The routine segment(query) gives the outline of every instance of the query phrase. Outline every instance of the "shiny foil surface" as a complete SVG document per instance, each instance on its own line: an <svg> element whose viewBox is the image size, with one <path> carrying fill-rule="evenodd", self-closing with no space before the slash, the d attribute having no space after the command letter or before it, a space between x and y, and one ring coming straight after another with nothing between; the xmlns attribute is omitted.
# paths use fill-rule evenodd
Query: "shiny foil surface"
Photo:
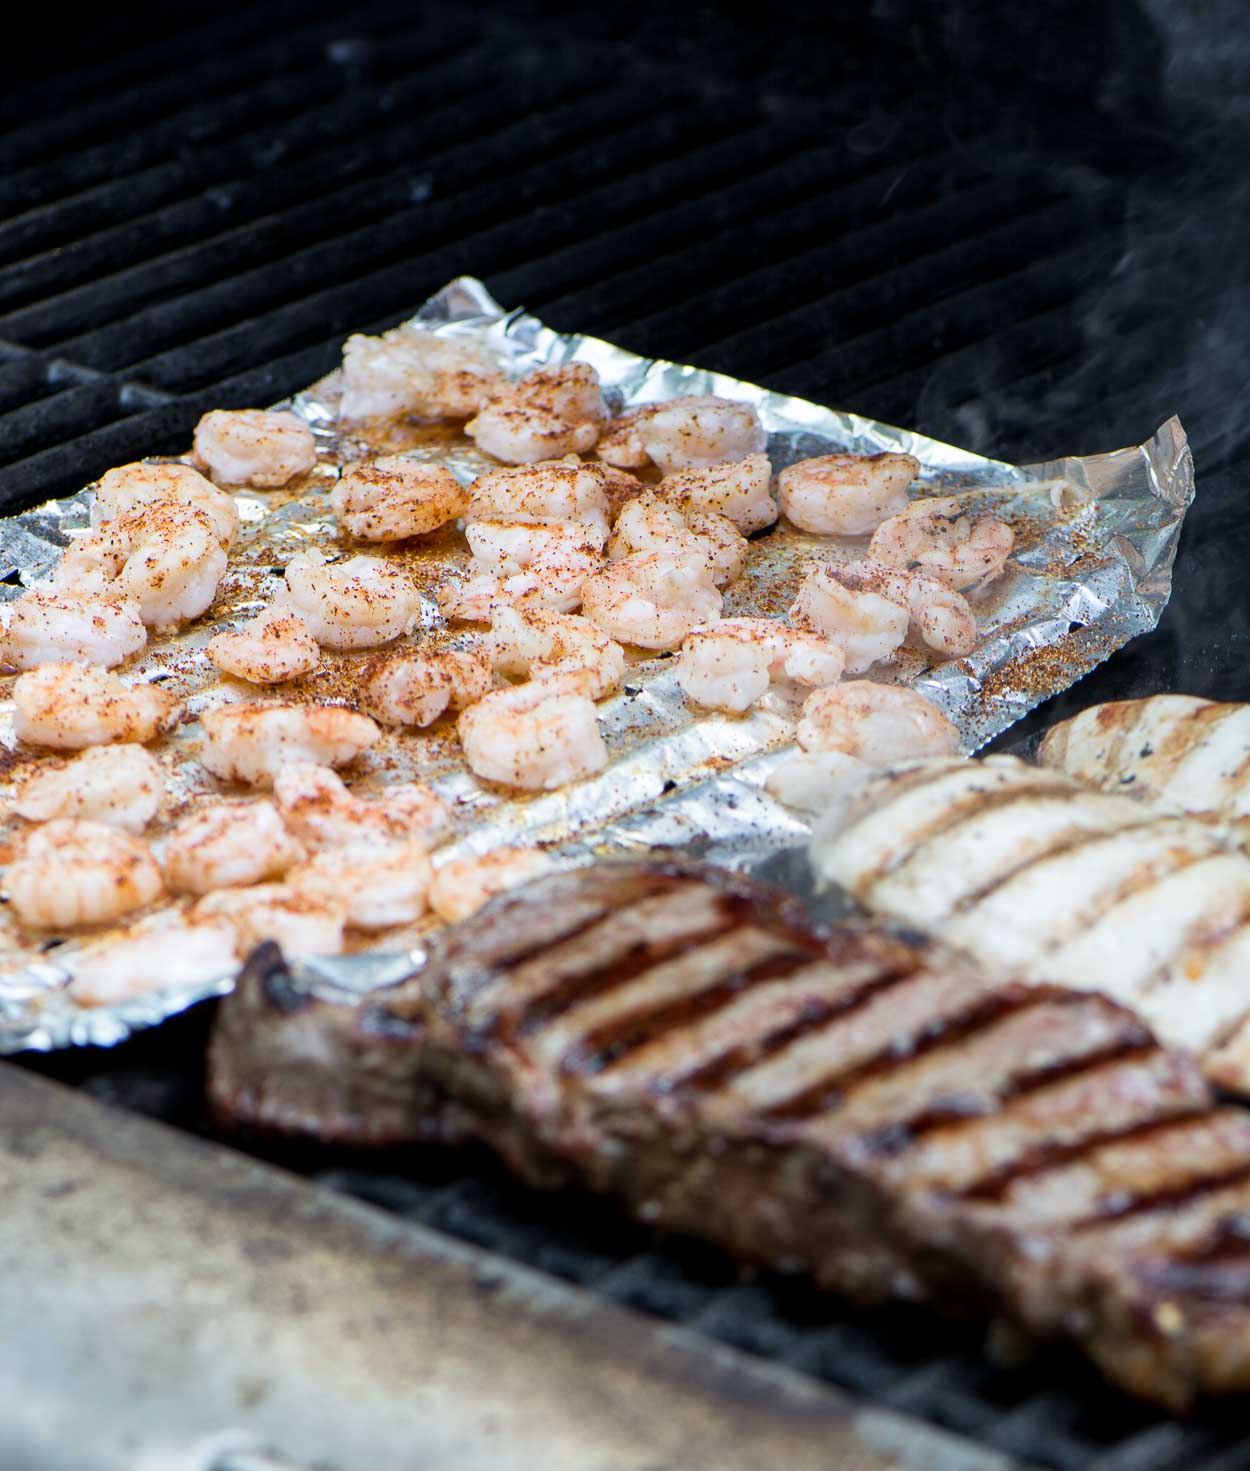
<svg viewBox="0 0 1250 1471"><path fill-rule="evenodd" d="M907 431L823 407L697 368L644 359L595 338L555 333L522 311L505 312L473 278L460 278L428 301L413 322L490 348L512 376L575 359L594 365L616 409L686 394L716 394L752 403L768 431L773 468L832 451L911 453L924 467L912 494L958 495L972 512L991 512L1012 524L1017 547L1004 575L972 600L981 638L971 656L936 665L911 647L871 677L911 683L952 716L971 753L1045 699L1072 684L1134 636L1154 628L1169 595L1178 534L1194 490L1191 456L1179 421L1170 419L1144 446L1020 467L993 461ZM804 822L770 798L761 784L792 743L797 703L775 689L744 717L711 713L688 706L675 682L671 656L632 658L623 689L597 707L612 761L602 773L551 793L520 794L479 782L465 768L450 718L424 731L390 731L345 774L355 791L370 796L399 781L427 780L451 803L457 830L449 852L481 853L503 844L539 845L559 862L579 862L611 852L666 848L733 864L754 864L805 839ZM336 426L337 372L282 405L306 419L318 439L319 463L305 478L280 492L239 492L241 534L209 615L178 636L156 639L121 672L131 681L159 678L186 700L189 716L231 700L350 702L363 655L326 654L320 671L279 690L260 691L221 676L202 653L208 639L273 600L288 556L311 547L341 552L329 498L341 465L373 454L401 452L447 465L463 482L496 465L457 429L426 425ZM82 1007L65 991L79 946L99 939L23 935L10 918L0 937L0 1051L111 1044L232 985L232 975L195 988L138 995L110 1006ZM781 524L753 538L746 570L726 592L724 615L783 617L811 558L852 560L865 554L867 538L820 539ZM0 599L12 600L53 566L66 545L88 528L92 488L0 522ZM432 647L468 646L482 626L444 623L434 598L439 586L466 578L471 560L461 532L449 529L398 548L353 547L401 562L423 591L422 626L410 641ZM311 985L340 995L395 981L419 965L431 922L357 939L351 954L303 963L298 969ZM152 748L167 772L170 796L148 835L159 854L162 829L220 788L198 762L201 728L192 717ZM0 681L0 727L6 787L34 754L15 746L7 679Z"/></svg>

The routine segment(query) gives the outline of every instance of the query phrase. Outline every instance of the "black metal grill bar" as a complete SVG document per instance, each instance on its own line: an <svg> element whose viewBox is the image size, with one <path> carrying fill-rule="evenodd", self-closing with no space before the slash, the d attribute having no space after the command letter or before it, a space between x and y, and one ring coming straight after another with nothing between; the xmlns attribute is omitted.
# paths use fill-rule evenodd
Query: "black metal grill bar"
<svg viewBox="0 0 1250 1471"><path fill-rule="evenodd" d="M582 196L587 215L574 217L535 198L521 218L492 185L468 190L443 207L433 203L393 212L380 224L348 232L334 240L287 256L278 306L271 272L264 266L136 315L132 320L62 344L62 350L83 361L104 365L126 355L128 373L167 388L195 387L238 360L238 342L257 356L295 344L300 328L324 339L328 329L359 325L366 303L395 302L399 314L428 289L474 262L490 278L519 252L531 252L536 270L557 269L551 258L566 238L587 232L584 220L595 219L599 229L628 206L629 182L621 179ZM689 155L680 167L712 188L727 161L725 144L717 142ZM269 305L261 335L254 324L246 334L213 329L222 319L236 324L253 306ZM544 186L558 189L561 176L568 180L570 157L547 159L543 168ZM151 357L128 358L136 342L149 349L164 339L175 344ZM736 141L740 154L754 151L764 135L743 134ZM780 144L766 150L757 167L766 170ZM192 354L180 353L178 343L193 343ZM326 279L346 283L319 290ZM188 367L193 359L198 378L188 378ZM585 152L593 159L599 146L591 143Z"/></svg>
<svg viewBox="0 0 1250 1471"><path fill-rule="evenodd" d="M809 249L790 262L784 261L770 292L762 284L757 296L748 282L715 287L705 311L706 326L714 330L734 326L732 335L719 341L695 338L688 349L709 362L741 363L749 360L736 345L760 326L771 335L773 362L761 361L758 368L788 376L795 363L784 361L797 345L787 342L783 325L773 334L770 323L788 318L797 339L810 340L815 316L824 324L821 343L829 342L865 323L865 300L887 304L890 322L911 311L920 316L941 306L944 296L970 283L990 279L1020 261L1016 222L997 226L986 222L996 215L991 191L972 190L948 200L944 210L952 223L971 232L971 241L953 248L924 228L933 219L904 214L859 228L840 256L838 289L819 301L792 306L796 293L822 283L816 269L820 247ZM1043 242L1058 239L1067 227L1066 205L1052 202L1026 209L1023 215ZM621 329L620 336L646 352L658 337L668 335L660 313Z"/></svg>
<svg viewBox="0 0 1250 1471"><path fill-rule="evenodd" d="M268 35L254 48L227 41L225 53L201 55L166 65L136 88L120 87L113 96L81 113L76 109L0 140L11 166L0 181L0 206L6 210L48 202L68 202L78 193L162 162L181 149L201 149L263 126L267 131L308 109L323 87L341 87L351 82L350 74L326 53L324 42L340 26L322 26L309 35ZM470 26L452 32L442 25L436 33L381 37L386 44L375 52L382 76L405 65L437 63L481 39ZM55 152L58 166L48 170L42 158ZM379 10L370 29L378 31L386 11ZM24 151L31 160L29 167L18 167Z"/></svg>
<svg viewBox="0 0 1250 1471"><path fill-rule="evenodd" d="M0 253L24 256L0 275L0 305L9 315L55 291L63 312L68 289L83 280L115 279L116 265L158 257L180 243L195 243L290 207L320 203L334 187L368 178L405 160L413 174L420 167L413 138L407 130L384 130L376 146L368 141L370 127L380 124L377 112L356 97L304 112L286 131L289 152L297 157L280 170L259 168L268 131L263 123L245 139L128 177L123 188L114 180L70 201L60 201L0 226ZM462 112L449 106L423 115L422 148L428 152L432 139L465 126ZM472 74L471 66L452 78L455 66L442 69L422 90L421 102L427 106ZM65 235L65 214L77 211L84 217L68 243L44 250L43 234ZM394 202L384 192L379 203Z"/></svg>

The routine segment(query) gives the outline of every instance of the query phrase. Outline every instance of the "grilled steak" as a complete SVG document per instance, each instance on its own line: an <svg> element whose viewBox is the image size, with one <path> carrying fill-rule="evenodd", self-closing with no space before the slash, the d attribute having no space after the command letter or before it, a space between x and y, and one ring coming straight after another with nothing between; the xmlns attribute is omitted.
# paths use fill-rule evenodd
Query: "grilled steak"
<svg viewBox="0 0 1250 1471"><path fill-rule="evenodd" d="M836 829L817 837L813 863L875 912L918 925L1000 971L1013 971L1036 981L1099 989L1140 1014L1167 1044L1194 1049L1211 1081L1250 1094L1250 994L1244 982L1250 962L1250 859L1207 821L1157 812L1145 803L1092 790L1062 773L997 756L983 761L933 762L871 778L855 796Z"/></svg>
<svg viewBox="0 0 1250 1471"><path fill-rule="evenodd" d="M406 1036L440 1133L449 1112L537 1184L570 1178L618 1198L642 1220L709 1239L745 1259L811 1272L822 1285L865 1299L928 1298L951 1308L1007 1314L1037 1336L1075 1338L1120 1384L1178 1407L1199 1393L1250 1388L1250 1113L1217 1105L1192 1061L1158 1046L1140 1020L1107 998L1065 988L999 982L923 941L851 925L820 935L780 898L731 876L696 868L617 863L548 876L499 898L436 945L421 979L360 1011L357 1034ZM368 1052L355 1041L339 1053L337 1067L368 1066ZM342 1079L331 1109L337 1137L343 1137ZM218 1038L215 1067L229 1048Z"/></svg>

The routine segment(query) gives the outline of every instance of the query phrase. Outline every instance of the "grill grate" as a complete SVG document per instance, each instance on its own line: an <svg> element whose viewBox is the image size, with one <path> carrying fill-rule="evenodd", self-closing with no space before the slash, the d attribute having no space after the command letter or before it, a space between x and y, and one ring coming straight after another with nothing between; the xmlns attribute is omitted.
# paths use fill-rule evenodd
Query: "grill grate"
<svg viewBox="0 0 1250 1471"><path fill-rule="evenodd" d="M489 7L343 8L323 0L284 0L195 23L147 6L16 60L0 190L0 510L71 491L115 462L183 448L203 409L271 402L332 368L346 332L388 326L454 274L479 274L507 304L524 302L552 323L862 411L1012 459L1137 442L1174 410L1186 419L1202 473L1250 456L1250 430L1233 397L1250 374L1241 201L1228 196L1247 138L1163 84L1178 67L1133 0L1093 7L1070 2L979 19L978 8L882 0L857 31L842 13L817 23L789 0L759 7L689 7L683 24L520 0ZM659 1242L597 1201L529 1194L485 1158L435 1154L371 1163L282 1150L271 1155L333 1187L960 1432L1030 1462L1067 1471L1227 1471L1250 1466L1250 1445L1231 1411L1180 1425L1114 1395L1070 1356L1054 1354L1012 1369L987 1357L980 1332L903 1309L854 1313L800 1283L740 1277L725 1258L683 1242ZM1176 685L1244 697L1244 592L1220 557L1238 532L1232 482L1207 481L1187 538L1188 579L1147 654L1130 651L1083 687L1086 698ZM101 1097L193 1130L203 1129L200 1073L206 1009L109 1053L30 1062Z"/></svg>

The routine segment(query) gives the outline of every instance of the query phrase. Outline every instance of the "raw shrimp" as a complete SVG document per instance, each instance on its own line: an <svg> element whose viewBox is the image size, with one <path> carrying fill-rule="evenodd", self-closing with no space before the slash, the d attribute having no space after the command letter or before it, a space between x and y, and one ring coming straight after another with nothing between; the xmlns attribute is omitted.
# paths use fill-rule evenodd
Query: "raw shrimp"
<svg viewBox="0 0 1250 1471"><path fill-rule="evenodd" d="M462 585L442 588L437 595L440 606L448 618L470 621L490 621L498 607L510 605L570 611L580 606L584 581L603 567L602 540L596 535L588 540L584 528L566 529L561 527L479 522L466 526L466 536L481 574Z"/></svg>
<svg viewBox="0 0 1250 1471"><path fill-rule="evenodd" d="M571 459L545 461L486 472L475 479L469 488L467 522L488 522L523 525L546 525L585 530L585 540L597 539L601 548L607 537L609 501L606 476L600 467Z"/></svg>
<svg viewBox="0 0 1250 1471"><path fill-rule="evenodd" d="M291 610L279 607L268 607L239 627L219 634L209 641L205 651L210 661L222 672L254 684L268 685L281 683L312 672L321 662L321 651L306 622Z"/></svg>
<svg viewBox="0 0 1250 1471"><path fill-rule="evenodd" d="M692 550L706 558L717 586L725 586L740 573L745 564L748 544L733 522L718 512L697 510L669 503L649 492L637 496L622 508L607 547L607 556L614 561L633 552Z"/></svg>
<svg viewBox="0 0 1250 1471"><path fill-rule="evenodd" d="M423 843L399 843L372 850L336 851L321 854L290 875L289 882L296 890L320 901L338 903L345 907L347 926L371 931L411 923L427 911L426 897L433 871Z"/></svg>
<svg viewBox="0 0 1250 1471"><path fill-rule="evenodd" d="M289 833L275 804L266 800L209 804L179 821L167 836L164 857L165 877L172 890L200 895L218 888L247 885L280 876L305 857L303 846Z"/></svg>
<svg viewBox="0 0 1250 1471"><path fill-rule="evenodd" d="M484 696L495 684L489 664L475 651L448 650L428 654L406 653L376 657L366 665L358 694L359 706L386 725L425 727L449 708L459 710Z"/></svg>
<svg viewBox="0 0 1250 1471"><path fill-rule="evenodd" d="M877 661L890 659L906 639L909 621L907 609L871 591L858 592L850 590L836 578L832 568L814 567L805 575L788 616L800 625L811 627L842 646L846 659L846 673L861 674Z"/></svg>
<svg viewBox="0 0 1250 1471"><path fill-rule="evenodd" d="M285 766L275 777L274 793L287 827L312 851L334 850L362 851L397 844L430 847L441 841L450 830L450 811L446 802L432 789L420 783L397 784L375 799L360 798L350 791L332 769L315 763L297 762Z"/></svg>
<svg viewBox="0 0 1250 1471"><path fill-rule="evenodd" d="M281 487L316 464L316 443L310 427L294 413L245 409L210 411L202 416L195 430L193 444L195 457L204 464L213 480L221 484L246 485L264 489Z"/></svg>
<svg viewBox="0 0 1250 1471"><path fill-rule="evenodd" d="M483 640L482 651L494 669L511 677L528 676L536 680L559 678L562 691L583 693L596 701L617 688L625 672L625 650L589 618L549 611L503 608L496 612L490 634Z"/></svg>
<svg viewBox="0 0 1250 1471"><path fill-rule="evenodd" d="M607 764L608 754L598 727L594 703L584 694L562 692L555 684L541 681L493 692L466 710L459 718L458 729L468 766L475 774L487 780L524 789L550 789L597 772Z"/></svg>
<svg viewBox="0 0 1250 1471"><path fill-rule="evenodd" d="M613 425L598 451L607 462L630 469L651 461L665 473L739 460L765 450L768 438L755 410L744 402L713 396L683 396L659 404L645 406Z"/></svg>
<svg viewBox="0 0 1250 1471"><path fill-rule="evenodd" d="M10 605L11 613L3 644L5 659L18 669L31 670L50 662L82 661L108 669L119 664L146 645L147 633L135 603L122 597L34 588Z"/></svg>
<svg viewBox="0 0 1250 1471"><path fill-rule="evenodd" d="M426 534L462 516L468 504L468 493L448 468L397 455L387 455L368 462L354 462L345 468L332 494L332 506L342 530L359 539L374 542L389 542Z"/></svg>
<svg viewBox="0 0 1250 1471"><path fill-rule="evenodd" d="M209 517L218 540L228 549L237 534L239 522L238 510L232 497L218 488L196 470L186 464L138 462L108 470L96 487L91 510L91 525L98 528L158 505L181 504L202 512Z"/></svg>
<svg viewBox="0 0 1250 1471"><path fill-rule="evenodd" d="M509 464L541 461L571 453L586 453L595 445L608 414L602 398L597 371L587 363L573 362L560 367L539 369L501 389L483 403L475 416L464 429L482 451Z"/></svg>
<svg viewBox="0 0 1250 1471"><path fill-rule="evenodd" d="M200 718L207 738L200 759L207 769L222 779L266 786L289 762L310 762L334 766L346 765L380 737L381 731L370 718L339 706L319 705L283 706L240 704L209 710Z"/></svg>
<svg viewBox="0 0 1250 1471"><path fill-rule="evenodd" d="M746 536L775 523L778 513L771 491L771 466L766 454L754 454L733 463L717 465L668 474L655 486L655 493L662 499L678 506L686 513L715 512L729 519Z"/></svg>
<svg viewBox="0 0 1250 1471"><path fill-rule="evenodd" d="M172 726L180 708L178 701L156 684L129 686L116 676L78 663L49 663L18 677L11 690L15 708L14 732L21 742L62 750L75 750L117 742L146 743Z"/></svg>
<svg viewBox="0 0 1250 1471"><path fill-rule="evenodd" d="M683 643L676 671L677 682L689 699L707 707L736 712L745 711L765 693L771 682L787 682L812 688L836 683L843 673L845 654L838 644L822 635L789 629L767 618L720 620L690 634Z"/></svg>
<svg viewBox="0 0 1250 1471"><path fill-rule="evenodd" d="M815 691L805 702L797 731L797 743L806 751L838 751L880 767L905 761L957 753L961 741L959 729L936 706L912 689L901 686L888 686L865 680L857 680Z"/></svg>
<svg viewBox="0 0 1250 1471"><path fill-rule="evenodd" d="M233 930L236 955L244 957L265 940L278 944L287 959L337 955L343 951L346 904L332 896L307 892L290 883L267 883L238 888L221 889L200 898L191 914L194 921L225 921Z"/></svg>
<svg viewBox="0 0 1250 1471"><path fill-rule="evenodd" d="M883 522L873 534L868 550L869 557L889 565L926 572L957 590L985 586L1001 574L1014 546L1014 534L1009 524L990 516L970 517L957 497L937 497L912 502L906 509Z"/></svg>
<svg viewBox="0 0 1250 1471"><path fill-rule="evenodd" d="M479 856L468 856L450 860L436 867L427 895L429 906L443 920L450 923L465 919L497 894L527 882L553 868L552 860L537 849L504 847Z"/></svg>
<svg viewBox="0 0 1250 1471"><path fill-rule="evenodd" d="M89 748L62 766L29 770L19 778L13 808L18 815L31 821L44 822L60 819L90 819L138 835L158 812L166 783L160 765L140 744L124 743Z"/></svg>
<svg viewBox="0 0 1250 1471"><path fill-rule="evenodd" d="M162 891L161 872L147 844L141 839L101 823L84 820L57 820L28 831L19 841L18 857L5 870L4 887L13 910L22 924L31 928L53 930L106 923L152 902Z"/></svg>
<svg viewBox="0 0 1250 1471"><path fill-rule="evenodd" d="M197 987L228 978L236 966L235 927L223 919L207 917L198 919L171 909L152 916L103 941L79 952L73 959L74 976L66 990L79 1005L87 1006L113 1005L139 995Z"/></svg>
<svg viewBox="0 0 1250 1471"><path fill-rule="evenodd" d="M287 589L284 602L303 620L318 643L325 648L343 650L377 646L392 641L411 630L421 618L421 595L403 571L380 558L356 556L341 562L331 562L314 550L292 556L285 570Z"/></svg>
<svg viewBox="0 0 1250 1471"><path fill-rule="evenodd" d="M829 567L830 575L851 592L871 592L905 609L924 642L936 651L949 657L961 657L971 652L977 641L976 622L968 602L962 595L937 578L918 571L906 570L868 559Z"/></svg>
<svg viewBox="0 0 1250 1471"><path fill-rule="evenodd" d="M434 419L462 419L471 416L487 397L505 387L507 381L490 354L475 344L406 324L375 337L358 334L349 337L344 346L342 363L343 383L340 416L346 420L411 414Z"/></svg>
<svg viewBox="0 0 1250 1471"><path fill-rule="evenodd" d="M165 504L149 507L126 518L119 526L130 538L129 552L116 585L136 606L144 624L162 630L173 629L208 610L227 565L227 556L207 513L187 505Z"/></svg>
<svg viewBox="0 0 1250 1471"><path fill-rule="evenodd" d="M707 563L700 555L686 552L633 553L608 567L604 572L587 579L583 587L583 611L607 633L623 643L659 650L675 649L694 628L719 616L723 600Z"/></svg>
<svg viewBox="0 0 1250 1471"><path fill-rule="evenodd" d="M777 493L782 511L797 528L821 535L862 535L870 532L907 506L907 489L920 470L920 462L911 455L890 452L873 455L832 454L799 461L782 470L777 477Z"/></svg>

